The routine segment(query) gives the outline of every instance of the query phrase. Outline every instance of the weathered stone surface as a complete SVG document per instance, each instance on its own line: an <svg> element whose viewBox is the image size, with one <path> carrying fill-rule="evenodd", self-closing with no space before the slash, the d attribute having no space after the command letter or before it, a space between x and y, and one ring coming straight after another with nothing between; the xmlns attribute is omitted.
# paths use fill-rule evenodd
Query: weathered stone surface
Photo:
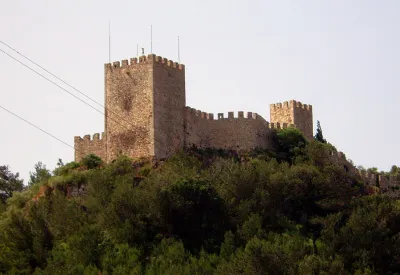
<svg viewBox="0 0 400 275"><path fill-rule="evenodd" d="M309 139L313 138L313 123L312 106L291 100L292 101L282 103L274 104L270 104L270 119L272 124L277 122L282 123L295 124L297 128L301 130L304 134Z"/></svg>
<svg viewBox="0 0 400 275"><path fill-rule="evenodd" d="M133 158L146 157L153 157L157 159L166 158L178 150L186 146L210 147L237 150L249 150L257 147L262 148L276 148L276 129L286 128L290 126L297 127L304 132L307 137L312 138L312 107L294 101L271 105L271 124L255 113L248 112L246 117L243 111L238 112L236 118L234 112L229 112L227 118L220 112L215 120L214 115L187 107L185 100L185 66L155 55L150 55L119 62L105 65L105 135L101 138L86 138L75 137L75 160L80 161L82 157L92 152L107 162L114 160L120 153Z"/></svg>
<svg viewBox="0 0 400 275"><path fill-rule="evenodd" d="M75 161L79 161L85 156L89 154L95 154L104 160L106 157L105 136L103 132L101 139L99 134L98 133L93 135L93 138L90 137L90 135L87 135L82 138L78 136L77 135L74 139L75 149Z"/></svg>
<svg viewBox="0 0 400 275"><path fill-rule="evenodd" d="M301 130L308 139L313 138L313 121L312 106L300 103L293 100L270 105L270 111L271 123L267 122L258 113L238 111L236 118L234 112L229 112L226 118L223 113L212 114L186 107L185 96L185 66L155 55L150 55L123 61L105 65L105 131L102 135L94 134L92 138L88 135L82 137L75 137L75 161L79 161L88 154L92 153L97 155L107 162L111 162L120 154L124 154L132 158L142 157L160 159L168 157L179 149L193 145L204 148L210 147L237 150L250 150L257 147L272 149L277 148L276 137L276 130L288 127L295 127ZM382 190L400 186L400 176L390 177L365 173L356 169L346 158L344 154L340 152L331 156L334 162L342 166L344 170L352 175L359 175L366 184L372 186L379 185ZM71 195L83 193L82 189L73 189Z"/></svg>

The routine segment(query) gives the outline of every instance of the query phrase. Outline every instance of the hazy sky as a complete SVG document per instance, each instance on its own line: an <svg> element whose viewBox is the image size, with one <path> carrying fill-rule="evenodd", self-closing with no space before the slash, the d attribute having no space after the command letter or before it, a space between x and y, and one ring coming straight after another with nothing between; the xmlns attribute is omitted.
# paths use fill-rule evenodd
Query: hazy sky
<svg viewBox="0 0 400 275"><path fill-rule="evenodd" d="M399 155L400 81L398 74L400 67L400 15L400 1L373 0L232 1L189 1L122 1L0 0L0 40L15 48L97 101L104 103L104 63L108 63L108 24L111 20L111 60L116 61L136 56L136 44L144 47L147 55L150 49L150 25L153 24L153 53L177 61L177 37L180 36L181 60L186 66L186 83L187 105L207 112L250 111L257 112L269 121L269 104L293 99L313 105L314 121L320 120L325 138L359 165L387 170L394 164L400 165ZM93 110L0 52L1 97L0 105L6 107L72 145L74 136L102 132L104 127L102 115ZM0 109L1 128L0 141L0 165L9 165L13 172L20 172L26 183L35 162L41 161L53 169L59 157L68 162L73 160L73 150L12 116ZM0 48L21 60L26 61L0 43Z"/></svg>

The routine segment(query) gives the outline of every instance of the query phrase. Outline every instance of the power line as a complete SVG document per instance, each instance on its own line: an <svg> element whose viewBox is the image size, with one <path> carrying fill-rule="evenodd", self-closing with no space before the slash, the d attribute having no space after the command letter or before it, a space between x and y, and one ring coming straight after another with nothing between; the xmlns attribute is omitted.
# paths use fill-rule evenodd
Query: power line
<svg viewBox="0 0 400 275"><path fill-rule="evenodd" d="M34 61L28 57L9 45L2 41L0 41L0 43L1 43L10 49L29 61L38 67L66 85L76 91L90 100L95 103L104 108L106 107L102 105L102 104L98 102L79 90L62 79L49 71L45 68ZM32 70L33 70L26 65L16 59L2 50L1 51L20 63L26 67L27 67Z"/></svg>
<svg viewBox="0 0 400 275"><path fill-rule="evenodd" d="M42 74L38 72L24 63L14 57L3 50L1 48L0 51L1 51L8 56L16 61L22 65L35 73L51 83L69 94L77 99L95 110L100 113L103 114L103 113L88 103L78 97L72 93L55 82L48 78Z"/></svg>
<svg viewBox="0 0 400 275"><path fill-rule="evenodd" d="M100 106L110 113L114 114L117 118L127 123L128 125L133 126L131 123L117 115L116 113L110 110L90 97L65 81L60 78L49 71L42 66L32 60L4 42L0 41L4 45L15 52L35 65L49 74L65 84L79 93ZM93 109L104 116L105 114L94 107L85 101L75 95L55 82L35 70L16 58L4 51L4 50L0 49L2 52L8 56L22 65L35 73L51 83L80 101ZM109 116L110 119L115 122L119 125L122 126L128 130L132 130L125 126L119 123L120 122Z"/></svg>
<svg viewBox="0 0 400 275"><path fill-rule="evenodd" d="M21 120L46 134L67 146L78 151L75 147L67 143L53 135L39 127L25 119L9 110L4 107L0 105L0 108L4 110L14 116Z"/></svg>
<svg viewBox="0 0 400 275"><path fill-rule="evenodd" d="M55 82L45 76L37 71L16 58L4 51L4 50L0 49L0 51L19 63L33 72L51 83L80 101L93 109L99 113L103 115L105 115L103 112L97 109L93 106L75 95ZM27 57L15 50L10 47L13 50L34 64L48 73L64 83L89 99L93 101L99 105L103 107L108 111L118 117L119 119L124 121L130 125L132 125L124 119L120 117L110 110L104 106L92 99L90 97L83 93L78 90L63 80L53 74ZM128 129L126 126L121 124L110 116L110 120L111 119L118 124ZM0 41L2 43L6 45L4 42Z"/></svg>
<svg viewBox="0 0 400 275"><path fill-rule="evenodd" d="M2 41L0 42L4 45L24 58L44 71L63 83L77 92L85 97L103 108L109 113L113 114L118 119L123 121L129 125L129 126L133 126L131 123L100 103L95 100L76 88L64 80L54 74L28 57L9 45ZM73 94L67 90L51 80L47 78L30 67L12 56L1 49L0 50L4 53L16 61L50 82L74 97L84 103L98 112L103 115L106 115L94 107ZM131 130L125 125L123 125L110 117L111 119L119 125L124 127L129 130Z"/></svg>

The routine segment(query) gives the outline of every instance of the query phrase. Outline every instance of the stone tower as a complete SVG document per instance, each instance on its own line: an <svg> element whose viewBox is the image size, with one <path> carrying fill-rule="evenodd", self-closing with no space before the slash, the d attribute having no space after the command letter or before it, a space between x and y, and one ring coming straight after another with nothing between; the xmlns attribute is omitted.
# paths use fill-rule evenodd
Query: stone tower
<svg viewBox="0 0 400 275"><path fill-rule="evenodd" d="M126 60L105 65L105 140L106 162L112 161L119 154L123 154L132 158L149 157L165 158L177 150L183 148L184 142L184 133L183 129L184 121L185 93L185 70L184 66L166 59L152 55L135 58L131 58L130 62Z"/></svg>
<svg viewBox="0 0 400 275"><path fill-rule="evenodd" d="M295 124L298 129L302 131L306 138L313 139L313 123L312 106L291 100L292 101L282 103L274 104L270 104L270 123L282 123Z"/></svg>

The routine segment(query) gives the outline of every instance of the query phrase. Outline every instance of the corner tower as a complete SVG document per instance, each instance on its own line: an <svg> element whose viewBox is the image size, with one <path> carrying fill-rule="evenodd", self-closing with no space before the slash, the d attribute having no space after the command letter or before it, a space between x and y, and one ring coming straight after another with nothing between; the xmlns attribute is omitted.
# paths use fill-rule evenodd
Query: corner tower
<svg viewBox="0 0 400 275"><path fill-rule="evenodd" d="M312 105L303 104L294 100L290 100L289 102L279 103L270 105L270 123L281 123L294 124L298 129L302 131L306 138L313 139L313 124Z"/></svg>
<svg viewBox="0 0 400 275"><path fill-rule="evenodd" d="M111 64L105 64L105 107L106 158L107 162L114 160L120 153L132 158L149 157L163 158L168 156L176 150L183 147L183 119L185 103L185 69L182 65L154 55L149 55L138 58L131 58L129 62L125 60Z"/></svg>

